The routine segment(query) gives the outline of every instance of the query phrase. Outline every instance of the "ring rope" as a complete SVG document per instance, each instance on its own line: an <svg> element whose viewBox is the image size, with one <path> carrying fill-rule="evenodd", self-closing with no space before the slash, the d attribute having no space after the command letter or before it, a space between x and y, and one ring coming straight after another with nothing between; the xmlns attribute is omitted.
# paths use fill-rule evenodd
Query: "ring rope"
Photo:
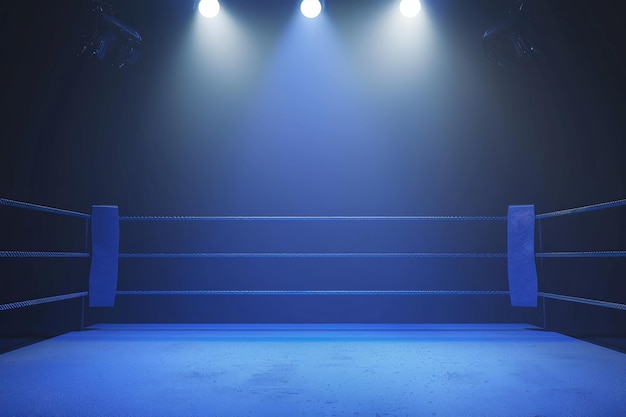
<svg viewBox="0 0 626 417"><path fill-rule="evenodd" d="M226 295L228 296L235 295L336 295L360 296L361 295L465 295L476 295L480 296L503 295L509 295L509 291L495 291L437 290L333 290L142 290L137 290L121 291L115 293L122 296L127 295Z"/></svg>
<svg viewBox="0 0 626 417"><path fill-rule="evenodd" d="M587 258L626 257L626 251L581 251L577 252L559 252L537 253L536 256L538 258Z"/></svg>
<svg viewBox="0 0 626 417"><path fill-rule="evenodd" d="M367 257L386 258L507 258L507 253L421 253L399 252L373 252L325 253L307 252L303 253L287 252L264 253L260 252L234 252L232 253L120 253L118 258L363 258Z"/></svg>
<svg viewBox="0 0 626 417"><path fill-rule="evenodd" d="M350 220L402 220L419 221L423 220L436 221L502 221L507 220L507 216L121 216L119 221L185 221L189 220L196 221L242 220L261 221L271 220L288 221L293 220L297 221ZM89 214L29 203L12 200L0 197L0 205L46 212L84 218L91 218ZM622 206L626 206L626 199L613 201L535 215L537 219L541 219Z"/></svg>
<svg viewBox="0 0 626 417"><path fill-rule="evenodd" d="M67 210L61 209L40 205L35 204L16 201L3 198L0 198L0 205L8 206L18 208L26 209L51 213L76 217L87 218L92 217L88 214Z"/></svg>
<svg viewBox="0 0 626 417"><path fill-rule="evenodd" d="M357 221L365 220L384 221L503 221L507 220L507 216L120 216L119 221L340 221L344 220Z"/></svg>
<svg viewBox="0 0 626 417"><path fill-rule="evenodd" d="M584 298L562 295L550 293L540 292L539 291L538 296L548 298L579 303L587 304L596 306L609 308L621 310L626 310L626 304L617 303Z"/></svg>
<svg viewBox="0 0 626 417"><path fill-rule="evenodd" d="M507 253L434 253L412 252L345 252L329 253L307 252L300 253L292 252L227 252L225 253L120 253L118 258L364 258L368 257L377 258L507 258ZM0 251L0 258L89 258L91 254L80 252L19 251ZM535 258L607 258L626 257L626 251L583 251L581 252L559 252L537 253Z"/></svg>
<svg viewBox="0 0 626 417"><path fill-rule="evenodd" d="M63 252L57 252L35 251L0 251L0 258L87 258L91 257L89 253Z"/></svg>
<svg viewBox="0 0 626 417"><path fill-rule="evenodd" d="M562 210L540 214L536 215L536 219L541 219L573 214L588 212L603 209L611 208L615 207L626 206L626 199L617 200L603 203L596 204L574 208Z"/></svg>
<svg viewBox="0 0 626 417"><path fill-rule="evenodd" d="M86 297L89 293L85 291L86 292L80 292L62 295L41 298L22 301L9 303L5 304L0 304L0 311L5 311L25 307L47 303L76 298L82 297Z"/></svg>

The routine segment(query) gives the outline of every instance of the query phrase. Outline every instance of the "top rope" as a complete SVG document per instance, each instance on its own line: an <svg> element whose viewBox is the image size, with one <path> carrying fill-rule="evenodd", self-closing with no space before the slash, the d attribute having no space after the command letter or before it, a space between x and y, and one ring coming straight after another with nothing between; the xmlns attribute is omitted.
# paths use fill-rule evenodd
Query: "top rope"
<svg viewBox="0 0 626 417"><path fill-rule="evenodd" d="M345 220L354 221L370 220L379 221L507 221L507 216L120 216L120 221L341 221Z"/></svg>
<svg viewBox="0 0 626 417"><path fill-rule="evenodd" d="M31 210L51 213L55 214L64 215L75 217L86 218L90 218L90 215L88 214L66 210L45 206L30 203L26 203L7 199L0 198L0 205Z"/></svg>
<svg viewBox="0 0 626 417"><path fill-rule="evenodd" d="M545 213L536 215L536 219L541 219L561 216L565 215L582 213L615 207L626 206L626 199L622 199L609 202L602 203L568 209Z"/></svg>

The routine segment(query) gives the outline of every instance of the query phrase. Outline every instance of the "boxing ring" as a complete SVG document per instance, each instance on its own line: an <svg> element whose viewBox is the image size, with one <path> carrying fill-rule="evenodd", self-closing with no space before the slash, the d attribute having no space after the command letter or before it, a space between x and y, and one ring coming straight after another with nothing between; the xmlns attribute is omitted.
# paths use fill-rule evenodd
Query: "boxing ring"
<svg viewBox="0 0 626 417"><path fill-rule="evenodd" d="M0 415L204 415L227 416L363 415L512 416L624 416L626 404L626 355L527 324L96 324L85 326L85 310L113 308L118 298L182 296L201 297L226 296L240 297L288 296L327 297L437 297L508 297L511 307L543 310L545 328L547 299L620 311L626 321L626 304L541 290L540 282L551 279L542 271L544 258L626 258L625 250L543 252L542 224L554 218L625 207L626 199L540 214L531 205L509 206L507 216L119 216L118 206L94 206L89 214L0 198L0 205L12 210L29 210L72 218L84 223L84 252L0 250L0 259L88 258L90 263L88 286L82 291L15 300L0 299L0 319L5 312L80 299L81 329L0 356ZM129 258L147 262L160 259L307 259L311 258L356 259L460 259L507 262L507 274L499 288L461 289L263 289L118 289L118 266ZM157 224L165 222L172 224L202 222L389 222L502 223L506 225L506 250L499 252L326 252L220 252L120 252L120 229L131 223Z"/></svg>

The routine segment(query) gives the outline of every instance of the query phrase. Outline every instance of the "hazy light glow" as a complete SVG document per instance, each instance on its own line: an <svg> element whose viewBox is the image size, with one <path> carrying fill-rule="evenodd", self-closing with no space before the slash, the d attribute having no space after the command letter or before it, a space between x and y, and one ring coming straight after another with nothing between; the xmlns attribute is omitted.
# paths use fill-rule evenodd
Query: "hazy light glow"
<svg viewBox="0 0 626 417"><path fill-rule="evenodd" d="M199 11L202 16L206 18L214 18L219 14L220 10L220 5L218 0L201 0L198 6Z"/></svg>
<svg viewBox="0 0 626 417"><path fill-rule="evenodd" d="M419 0L402 0L399 5L399 9L402 14L403 15L408 18L412 18L418 15L421 9L421 4Z"/></svg>
<svg viewBox="0 0 626 417"><path fill-rule="evenodd" d="M322 9L322 3L318 0L302 0L300 7L302 14L306 17L311 19L316 17L320 14Z"/></svg>
<svg viewBox="0 0 626 417"><path fill-rule="evenodd" d="M180 79L179 91L187 91L182 95L183 99L189 101L193 96L200 100L205 100L201 96L214 97L228 91L226 99L233 100L243 91L250 87L250 83L259 68L259 53L262 49L258 37L250 33L242 21L233 17L226 6L220 10L218 17L211 19L204 18L200 13L195 14L192 25L189 25L188 37L181 37L181 44L176 53L170 60L179 64L172 64L175 70L163 70L172 77ZM171 71L180 71L182 75L174 77ZM197 108L207 107L202 105Z"/></svg>
<svg viewBox="0 0 626 417"><path fill-rule="evenodd" d="M397 97L415 97L415 91L426 91L436 85L442 79L438 72L447 67L441 67L448 57L448 48L439 41L439 36L431 21L426 3L417 16L410 19L403 16L398 9L398 1L389 2L375 13L370 13L367 19L361 19L350 34L355 41L349 50L357 61L354 74L363 78L363 84L376 98L377 103L386 103L386 108L391 108L388 102L402 102Z"/></svg>

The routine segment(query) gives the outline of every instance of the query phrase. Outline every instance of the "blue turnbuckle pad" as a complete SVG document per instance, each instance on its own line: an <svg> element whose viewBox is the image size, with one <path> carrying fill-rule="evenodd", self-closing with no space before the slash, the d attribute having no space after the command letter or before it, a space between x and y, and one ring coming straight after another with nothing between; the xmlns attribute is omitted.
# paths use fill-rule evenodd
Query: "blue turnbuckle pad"
<svg viewBox="0 0 626 417"><path fill-rule="evenodd" d="M508 263L508 277L511 305L517 307L537 307L538 289L538 282L535 259L535 216L534 205L524 205L522 206L509 206L507 223Z"/></svg>
<svg viewBox="0 0 626 417"><path fill-rule="evenodd" d="M119 215L117 206L93 206L91 218L92 249L89 282L89 307L114 307L117 286L119 247Z"/></svg>

